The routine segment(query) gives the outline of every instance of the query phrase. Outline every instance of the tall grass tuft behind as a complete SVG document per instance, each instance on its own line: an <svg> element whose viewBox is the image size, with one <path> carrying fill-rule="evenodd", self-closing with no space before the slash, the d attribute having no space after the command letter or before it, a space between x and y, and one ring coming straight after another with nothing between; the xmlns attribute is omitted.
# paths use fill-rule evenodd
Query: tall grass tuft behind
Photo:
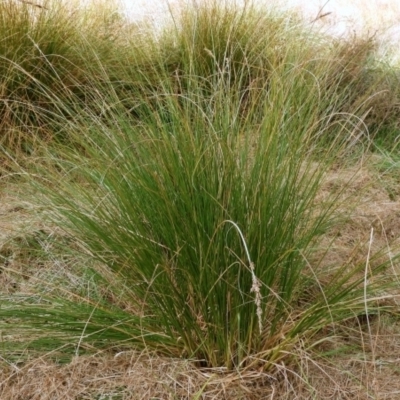
<svg viewBox="0 0 400 400"><path fill-rule="evenodd" d="M115 50L126 48L122 33L128 29L117 12L115 4L97 1L97 7L79 7L77 3L46 1L40 6L30 2L7 0L0 2L0 72L1 76L0 95L0 125L1 135L0 144L8 150L21 151L28 155L33 152L33 144L37 138L50 140L57 136L52 122L56 118L67 118L77 112L76 105L91 107L92 92L96 90L96 85L100 85L104 70L111 70L115 64Z"/></svg>
<svg viewBox="0 0 400 400"><path fill-rule="evenodd" d="M86 107L75 93L77 115L62 119L67 108L61 100L53 124L68 135L68 142L49 143L44 150L46 157L31 174L51 221L73 238L82 252L92 260L90 274L101 290L84 294L61 288L45 296L2 298L0 330L30 341L30 347L41 350L67 344L74 346L77 354L83 349L131 346L155 350L166 355L195 359L201 366L231 369L271 368L302 342L307 350L315 345L314 336L326 327L358 315L374 313L374 304L368 300L380 282L371 278L387 265L383 261L368 269L369 285L365 286L364 264L336 266L327 270L315 255L319 239L332 225L342 223L344 216L339 211L346 187L323 200L319 195L324 178L330 168L368 135L362 117L366 117L370 96L360 88L359 104L344 88L359 85L359 73L351 74L351 56L342 64L320 41L311 39L308 31L292 18L260 13L250 6L242 10L214 4L187 10L156 39L150 32L132 48L137 54L136 62L123 71L119 82L105 70L92 96L93 107Z"/></svg>

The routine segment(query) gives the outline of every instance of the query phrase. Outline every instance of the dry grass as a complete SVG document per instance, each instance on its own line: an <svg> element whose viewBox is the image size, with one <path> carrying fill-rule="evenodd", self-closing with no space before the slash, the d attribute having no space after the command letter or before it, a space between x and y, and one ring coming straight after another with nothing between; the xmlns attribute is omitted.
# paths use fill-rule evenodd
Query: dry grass
<svg viewBox="0 0 400 400"><path fill-rule="evenodd" d="M400 360L396 355L399 351L400 325L391 321L375 319L371 324L372 334L371 336L362 321L356 321L350 326L338 333L335 341L327 351L339 351L338 355L330 357L330 361L312 359L298 349L301 364L292 370L283 364L278 365L273 376L256 372L244 374L233 373L227 374L219 370L199 370L188 361L158 357L153 354L140 354L130 351L112 355L105 353L87 357L76 357L70 363L61 365L47 358L36 359L24 365L3 365L0 375L0 395L2 399L24 400L29 399L125 399L245 399L249 400L264 399L366 399L397 399L400 392L400 383L398 379L400 368Z"/></svg>
<svg viewBox="0 0 400 400"><path fill-rule="evenodd" d="M355 263L365 259L368 250L371 228L373 232L372 250L377 251L387 246L400 236L399 203L400 199L398 195L394 196L391 188L377 179L377 174L372 167L365 166L361 168L353 167L331 171L326 178L325 183L320 195L322 199L330 193L341 189L345 182L353 181L349 190L362 194L361 202L357 204L357 208L352 210L350 220L345 228L341 227L340 231L335 229L326 236L324 241L327 246L333 239L332 250L324 262L332 265L345 263L351 257ZM374 158L370 158L369 163L373 164Z"/></svg>

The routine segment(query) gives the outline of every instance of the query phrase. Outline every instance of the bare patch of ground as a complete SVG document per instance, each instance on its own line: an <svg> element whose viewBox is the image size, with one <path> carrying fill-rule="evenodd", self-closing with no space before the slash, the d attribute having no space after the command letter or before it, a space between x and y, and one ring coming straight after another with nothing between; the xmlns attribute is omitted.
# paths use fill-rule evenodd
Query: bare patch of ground
<svg viewBox="0 0 400 400"><path fill-rule="evenodd" d="M393 247L393 251L397 248L400 235L400 195L397 182L391 181L389 177L383 181L379 181L379 175L375 168L370 166L361 167L355 166L331 171L326 177L324 186L320 195L322 199L326 198L334 192L341 192L337 200L344 203L339 207L342 211L351 206L348 211L349 219L346 225L332 231L327 234L323 241L323 246L332 245L331 250L326 258L325 263L342 265L348 261L349 257L356 263L366 259L368 251L372 254L376 253L380 248L389 250ZM358 201L354 207L347 201L353 196L358 197ZM369 158L368 164L374 164L374 158Z"/></svg>

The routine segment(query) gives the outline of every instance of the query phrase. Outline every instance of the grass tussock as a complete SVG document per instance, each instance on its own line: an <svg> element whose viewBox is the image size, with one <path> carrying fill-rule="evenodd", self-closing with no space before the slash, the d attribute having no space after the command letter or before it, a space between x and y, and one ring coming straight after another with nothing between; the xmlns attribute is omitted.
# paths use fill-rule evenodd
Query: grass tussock
<svg viewBox="0 0 400 400"><path fill-rule="evenodd" d="M2 293L1 323L4 353L12 363L28 354L54 350L57 358L105 349L119 352L128 349L155 352L160 356L193 360L196 366L231 374L277 374L283 364L301 366L302 357L326 357L323 348L343 322L364 319L369 328L372 317L392 307L389 281L381 274L391 268L395 274L397 256L390 247L374 249L372 230L363 256L332 265L326 262L334 242L327 237L344 226L358 199L349 189L357 170L337 187L321 195L329 173L339 164L361 155L366 158L370 149L393 145L397 134L398 98L397 72L374 62L374 40L370 38L342 42L313 34L295 15L259 11L250 4L243 8L212 2L204 6L184 8L167 27L155 35L148 26L130 26L117 14L105 20L74 8L74 19L67 7L47 5L32 12L28 4L3 3L0 14L16 13L14 41L3 42L4 94L2 150L14 167L33 184L41 214L58 235L43 232L22 237L34 255L46 265L56 263L65 271L52 278L48 269L32 276L33 286ZM12 240L2 248L2 258L8 260L18 241ZM8 266L3 271L24 278L26 272ZM105 35L105 27L121 30ZM25 151L27 143L36 151ZM54 19L55 12L66 19Z"/></svg>
<svg viewBox="0 0 400 400"><path fill-rule="evenodd" d="M115 49L123 50L123 35L124 27L122 21L116 11L116 6L105 2L97 1L97 7L78 8L78 3L45 1L40 7L32 2L8 0L0 3L0 23L2 38L0 42L0 71L2 78L0 87L1 143L6 149L22 150L26 153L33 153L32 143L36 138L51 140L55 135L55 128L52 124L53 119L65 118L72 114L77 101L82 105L90 101L89 85L94 90L94 82L100 82L104 69L111 70L114 63Z"/></svg>

